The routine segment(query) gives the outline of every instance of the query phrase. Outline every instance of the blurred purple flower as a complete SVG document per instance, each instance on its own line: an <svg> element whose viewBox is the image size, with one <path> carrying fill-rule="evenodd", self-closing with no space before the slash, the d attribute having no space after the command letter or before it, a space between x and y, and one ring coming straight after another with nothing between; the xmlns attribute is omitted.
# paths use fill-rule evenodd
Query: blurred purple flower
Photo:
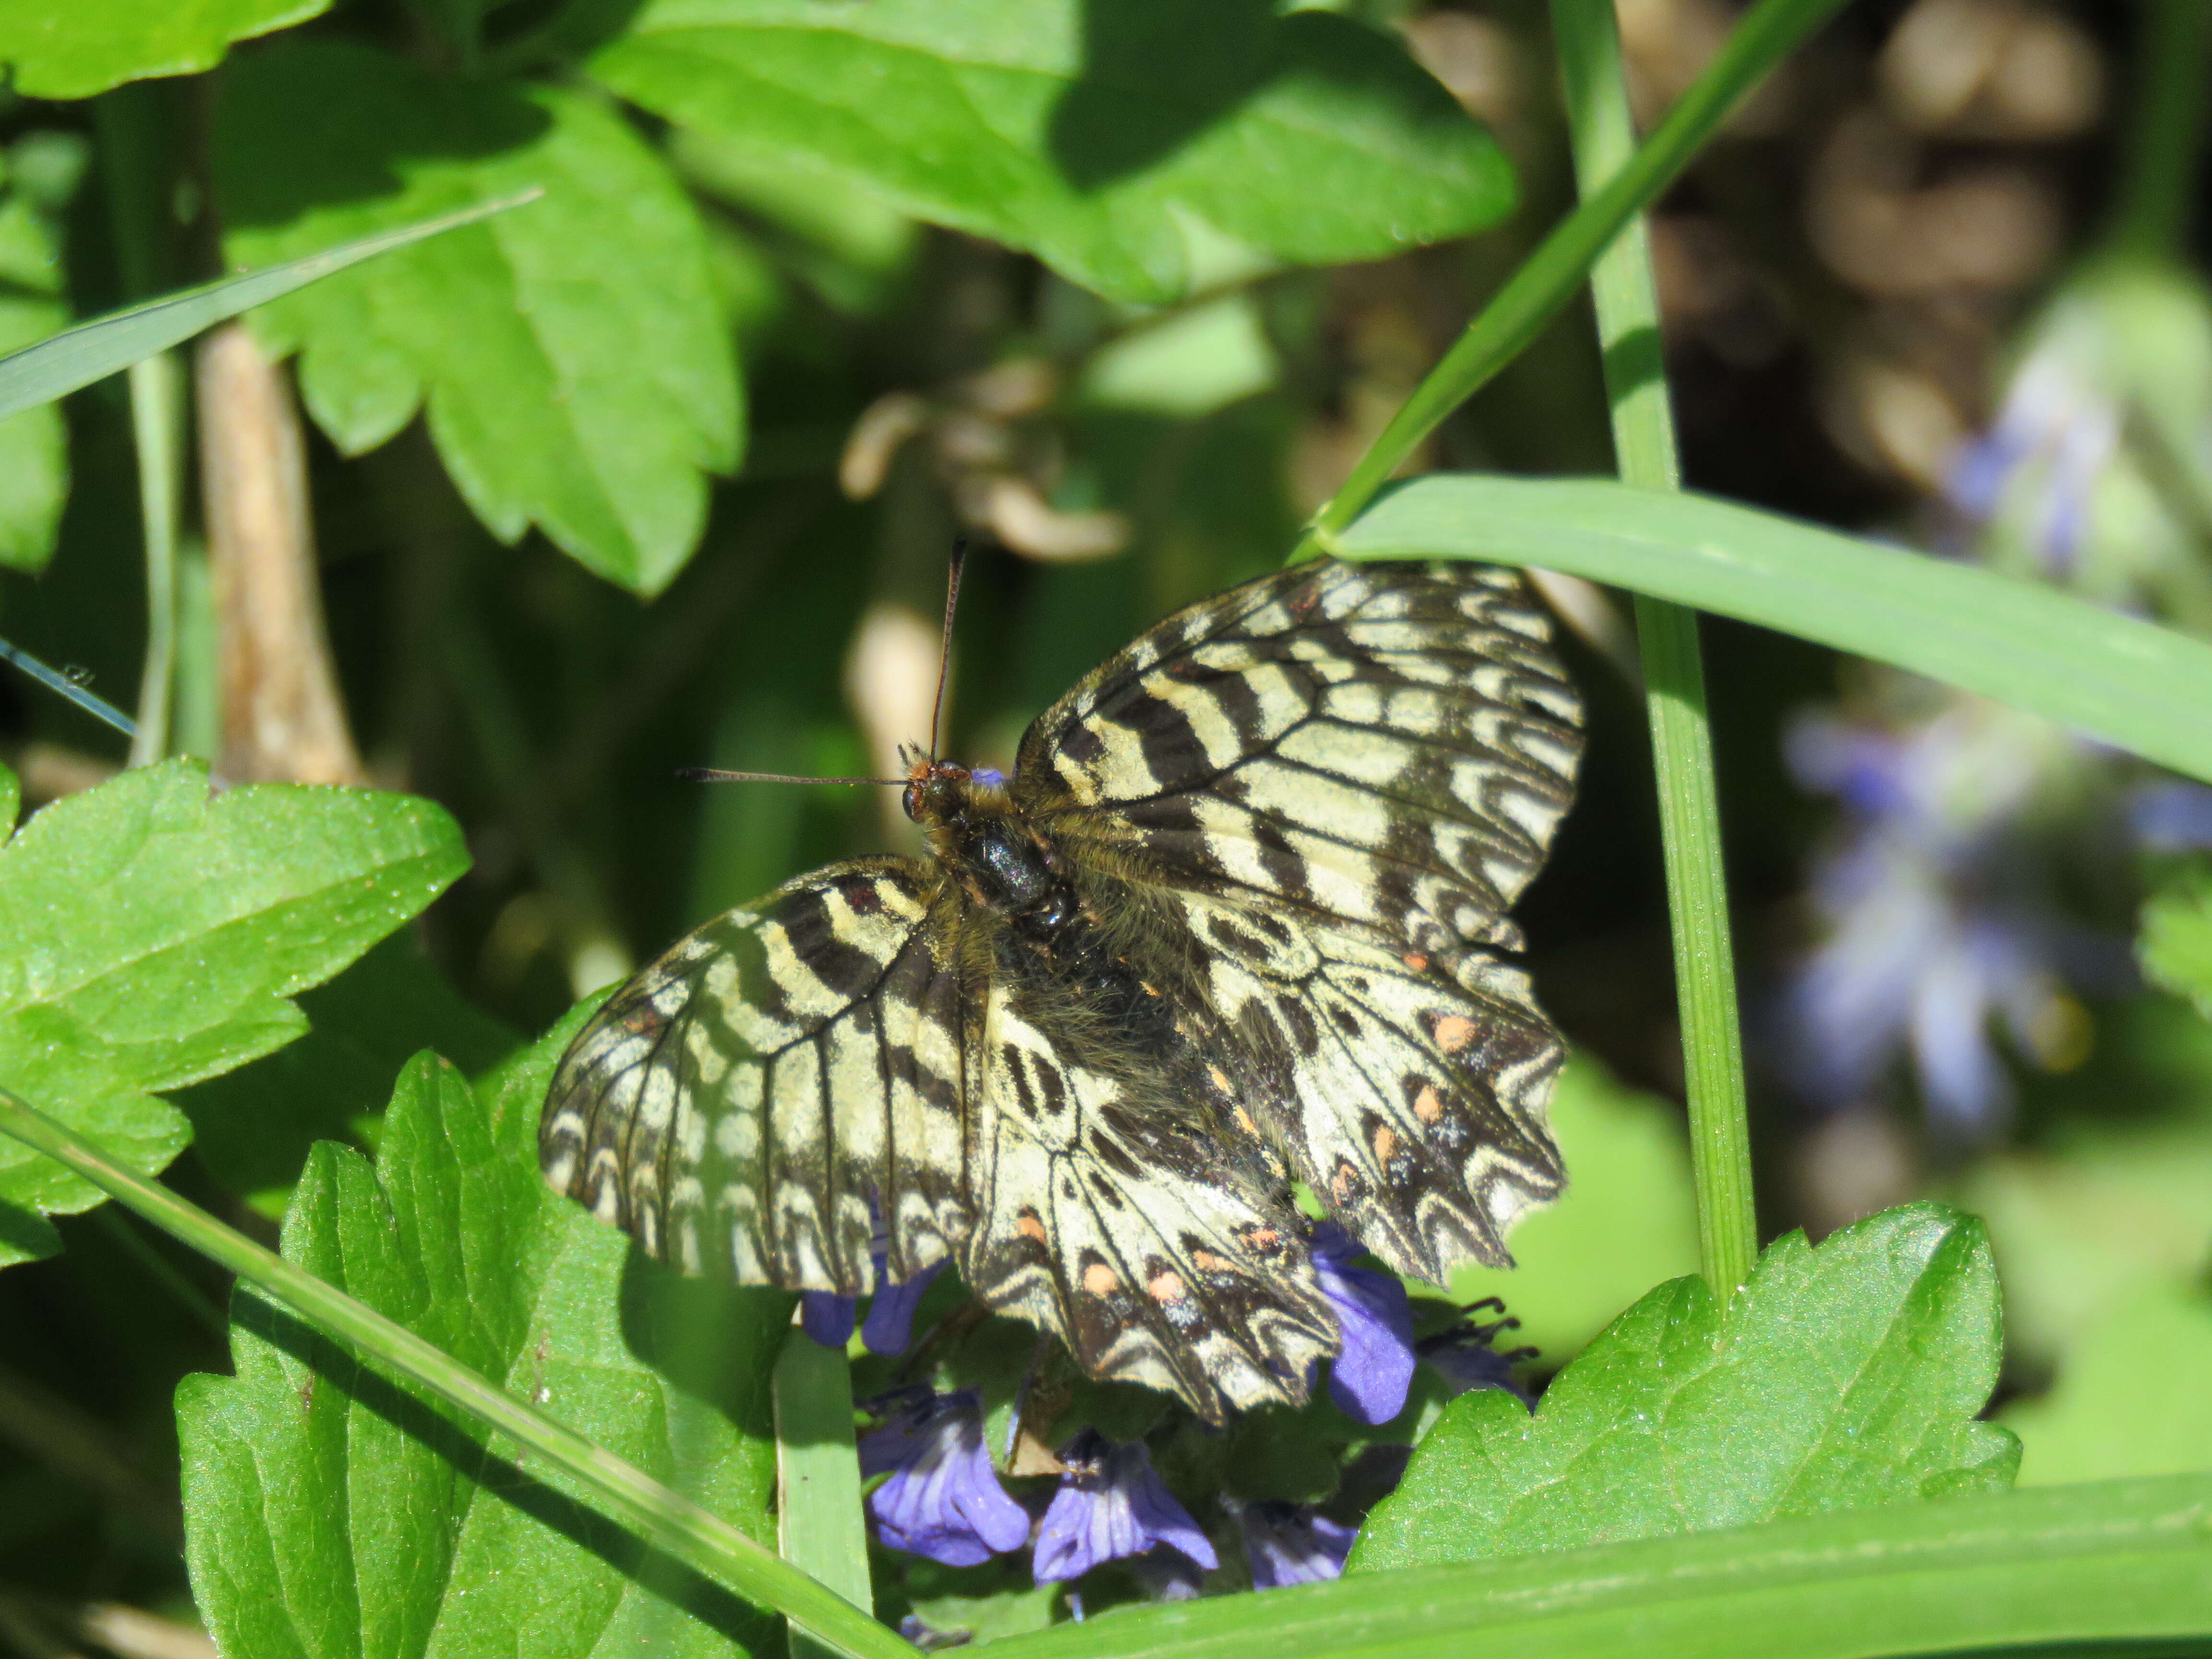
<svg viewBox="0 0 2212 1659"><path fill-rule="evenodd" d="M2033 540L2039 562L2047 574L2062 579L2072 574L2079 556L2094 484L2118 447L2122 422L2118 403L2083 380L2061 353L2042 352L2031 355L2008 390L1996 421L1988 434L1965 445L1954 458L1944 486L1946 496L1959 511L1978 522L1994 518L2014 479L2033 472L2041 490Z"/></svg>
<svg viewBox="0 0 2212 1659"><path fill-rule="evenodd" d="M1332 1401L1349 1417L1370 1426L1389 1422L1403 1410L1415 1365L1409 1299L1403 1282L1387 1272L1354 1265L1361 1248L1341 1228L1326 1221L1316 1228L1310 1245L1317 1278L1338 1318L1342 1346L1331 1364L1329 1387Z"/></svg>
<svg viewBox="0 0 2212 1659"><path fill-rule="evenodd" d="M995 1553L1018 1549L1029 1537L1029 1515L1001 1486L984 1445L979 1394L970 1389L944 1395L914 1389L876 1403L892 1409L888 1420L860 1438L859 1448L863 1478L889 1472L890 1477L867 1500L884 1544L952 1566L977 1565Z"/></svg>
<svg viewBox="0 0 2212 1659"><path fill-rule="evenodd" d="M1417 1355L1443 1378L1450 1397L1484 1389L1495 1389L1511 1395L1533 1411L1533 1397L1514 1376L1514 1365L1521 1359L1532 1357L1538 1352L1530 1346L1500 1352L1493 1346L1498 1334L1520 1328L1518 1319L1502 1317L1485 1323L1466 1319L1447 1329L1421 1340L1416 1346ZM1470 1315L1486 1308L1494 1308L1502 1316L1504 1304L1493 1297L1468 1306L1462 1312Z"/></svg>
<svg viewBox="0 0 2212 1659"><path fill-rule="evenodd" d="M2132 793L2128 805L2129 824L2139 843L2158 852L2179 852L2212 848L2212 788L2179 781L2168 780L2142 786Z"/></svg>
<svg viewBox="0 0 2212 1659"><path fill-rule="evenodd" d="M2039 1057L2063 1013L2059 958L2068 930L2016 878L2017 826L2040 799L2065 787L2060 769L2077 763L2080 750L2062 735L1978 702L1960 699L1918 726L1897 732L1821 716L1799 720L1787 736L1786 755L1801 784L1839 797L1853 818L1842 839L1815 861L1810 895L1826 935L1796 972L1786 997L1794 1041L1791 1063L1801 1092L1822 1105L1840 1106L1863 1096L1897 1053L1910 1054L1932 1116L1959 1132L1982 1133L2010 1107L2012 1082L1990 1038L1992 1023L2002 1020L2021 1049Z"/></svg>
<svg viewBox="0 0 2212 1659"><path fill-rule="evenodd" d="M888 1238L880 1229L871 1242L875 1292L866 1320L861 1324L862 1342L869 1352L889 1357L902 1355L910 1344L914 1316L927 1290L945 1265L942 1260L902 1284L887 1282ZM845 1348L854 1331L857 1298L827 1291L805 1291L801 1298L801 1327L816 1342L832 1348Z"/></svg>
<svg viewBox="0 0 2212 1659"><path fill-rule="evenodd" d="M1033 1563L1034 1577L1042 1583L1075 1579L1103 1562L1143 1554L1164 1545L1209 1571L1218 1564L1212 1545L1157 1474L1142 1443L1113 1443L1087 1427L1060 1449L1061 1481L1038 1530Z"/></svg>
<svg viewBox="0 0 2212 1659"><path fill-rule="evenodd" d="M1255 1591L1340 1577L1358 1528L1317 1514L1310 1504L1294 1504L1274 1500L1257 1500L1243 1504L1239 1512L1246 1554Z"/></svg>

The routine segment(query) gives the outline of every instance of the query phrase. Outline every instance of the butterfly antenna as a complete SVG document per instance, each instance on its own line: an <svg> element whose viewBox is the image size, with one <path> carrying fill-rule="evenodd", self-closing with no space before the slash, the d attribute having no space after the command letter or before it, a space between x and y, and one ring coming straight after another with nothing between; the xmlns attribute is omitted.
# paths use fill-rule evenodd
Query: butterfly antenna
<svg viewBox="0 0 2212 1659"><path fill-rule="evenodd" d="M938 758L940 726L947 681L957 604L968 544L964 538L955 540L951 559L942 633L939 672L933 705L928 754L933 762Z"/></svg>
<svg viewBox="0 0 2212 1659"><path fill-rule="evenodd" d="M680 769L674 775L683 781L714 782L750 781L804 784L865 785L903 785L907 779L850 776L826 777L705 768Z"/></svg>

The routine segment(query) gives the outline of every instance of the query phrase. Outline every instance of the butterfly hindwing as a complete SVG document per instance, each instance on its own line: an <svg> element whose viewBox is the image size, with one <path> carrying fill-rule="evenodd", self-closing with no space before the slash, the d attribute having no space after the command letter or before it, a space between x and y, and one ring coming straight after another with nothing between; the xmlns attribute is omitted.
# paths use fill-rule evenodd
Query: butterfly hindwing
<svg viewBox="0 0 2212 1659"><path fill-rule="evenodd" d="M887 1226L893 1275L904 1279L947 1256L965 1232L960 1090L963 1003L946 936L957 903L933 873L910 861L883 859L829 867L696 929L617 992L580 1033L557 1070L541 1127L541 1158L551 1183L634 1233L652 1254L743 1281L859 1294L873 1288L869 1243L879 1218Z"/></svg>
<svg viewBox="0 0 2212 1659"><path fill-rule="evenodd" d="M1166 1079L1071 1060L1082 1043L1054 1039L1049 1019L1024 1010L1019 986L1001 980L991 989L970 1083L978 1100L970 1156L977 1221L962 1265L969 1285L988 1304L1054 1332L1094 1376L1138 1382L1181 1395L1211 1420L1220 1420L1222 1403L1241 1409L1276 1401L1302 1401L1311 1363L1335 1350L1334 1324L1296 1236L1297 1221L1261 1170L1239 1164L1204 1133L1212 1117L1227 1117L1225 1100L1200 1113L1165 1093Z"/></svg>

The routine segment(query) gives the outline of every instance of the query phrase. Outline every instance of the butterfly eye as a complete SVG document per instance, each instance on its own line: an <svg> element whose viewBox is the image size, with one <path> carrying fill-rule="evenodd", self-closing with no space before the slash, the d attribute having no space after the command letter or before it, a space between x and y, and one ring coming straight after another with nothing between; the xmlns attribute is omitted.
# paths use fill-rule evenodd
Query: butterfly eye
<svg viewBox="0 0 2212 1659"><path fill-rule="evenodd" d="M922 815L922 787L918 782L910 782L906 786L902 794L902 807L907 816L912 820L919 822Z"/></svg>

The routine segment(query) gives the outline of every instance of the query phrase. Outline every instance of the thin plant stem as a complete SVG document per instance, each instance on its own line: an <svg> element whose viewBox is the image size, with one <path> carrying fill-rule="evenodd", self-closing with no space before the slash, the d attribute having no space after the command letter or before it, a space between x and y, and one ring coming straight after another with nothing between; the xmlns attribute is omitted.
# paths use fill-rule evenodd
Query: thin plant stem
<svg viewBox="0 0 2212 1659"><path fill-rule="evenodd" d="M143 1218L371 1358L417 1382L453 1407L562 1471L591 1493L603 1510L684 1563L756 1603L787 1615L829 1645L857 1659L912 1659L912 1647L849 1601L711 1513L586 1437L514 1396L392 1320L237 1232L160 1183L118 1164L93 1144L0 1088L0 1130L56 1159Z"/></svg>
<svg viewBox="0 0 2212 1659"><path fill-rule="evenodd" d="M1730 34L1721 51L1611 180L1553 230L1483 310L1394 416L1330 501L1321 509L1292 558L1323 553L1431 432L1533 340L1577 289L1596 259L1634 216L1675 180L1743 96L1843 3L1843 0L1760 0Z"/></svg>
<svg viewBox="0 0 2212 1659"><path fill-rule="evenodd" d="M182 380L174 355L165 351L133 365L129 372L133 435L137 459L148 619L137 720L127 764L140 767L162 758L168 751L177 649L177 568L184 446Z"/></svg>
<svg viewBox="0 0 2212 1659"><path fill-rule="evenodd" d="M0 640L0 660L10 665L129 738L135 737L135 721L129 716L66 673L54 669L35 657L3 640Z"/></svg>
<svg viewBox="0 0 2212 1659"><path fill-rule="evenodd" d="M2207 76L2212 69L2212 7L2203 0L2140 0L2141 36L2136 52L2136 82L2112 221L2111 243L2125 252L2166 258L2179 258L2185 245L2207 127Z"/></svg>
<svg viewBox="0 0 2212 1659"><path fill-rule="evenodd" d="M1635 607L1656 780L1689 1112L1702 1272L1723 1300L1747 1279L1758 1255L1746 1091L1709 716L1695 611L1638 593ZM1630 485L1670 491L1680 488L1679 456L1668 398L1647 221L1640 214L1628 222L1592 269L1592 285L1620 477ZM1634 139L1613 0L1551 0L1575 162L1584 198L1596 198L1631 161Z"/></svg>

